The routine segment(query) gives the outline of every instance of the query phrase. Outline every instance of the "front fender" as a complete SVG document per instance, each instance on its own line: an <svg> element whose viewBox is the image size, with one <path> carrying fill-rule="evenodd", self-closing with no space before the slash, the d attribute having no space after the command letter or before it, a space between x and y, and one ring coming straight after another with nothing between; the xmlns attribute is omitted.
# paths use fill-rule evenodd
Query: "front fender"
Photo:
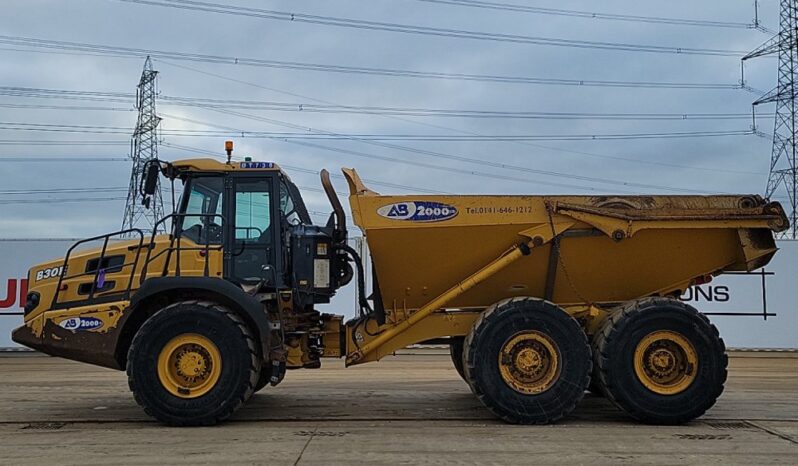
<svg viewBox="0 0 798 466"><path fill-rule="evenodd" d="M159 277L147 279L134 294L131 300L131 307L134 311L143 308L148 308L150 304L165 299L171 302L193 299L206 299L213 300L239 313L242 319L247 322L255 333L261 346L261 354L265 356L269 354L271 328L263 304L234 284L221 278L201 277Z"/></svg>

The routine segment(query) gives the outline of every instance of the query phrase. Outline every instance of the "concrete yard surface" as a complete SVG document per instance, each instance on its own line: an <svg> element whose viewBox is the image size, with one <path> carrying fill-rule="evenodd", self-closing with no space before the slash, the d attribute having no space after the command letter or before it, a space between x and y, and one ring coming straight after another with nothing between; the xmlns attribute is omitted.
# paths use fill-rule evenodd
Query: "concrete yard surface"
<svg viewBox="0 0 798 466"><path fill-rule="evenodd" d="M568 420L549 426L513 426L497 421L483 408L454 370L447 352L429 350L405 352L377 363L345 369L341 360L325 360L323 369L290 371L281 385L264 389L250 400L230 421L220 426L205 428L169 428L150 420L133 401L123 372L37 355L0 357L0 464L361 464L681 464L798 464L798 353L732 353L726 391L715 407L702 418L684 426L647 426L630 420L604 399L588 394Z"/></svg>

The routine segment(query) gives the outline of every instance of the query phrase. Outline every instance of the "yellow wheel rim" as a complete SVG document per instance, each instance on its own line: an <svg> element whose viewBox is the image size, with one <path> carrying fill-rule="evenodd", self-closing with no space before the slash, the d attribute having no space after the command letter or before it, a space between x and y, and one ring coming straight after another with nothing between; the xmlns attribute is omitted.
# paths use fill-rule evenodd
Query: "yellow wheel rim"
<svg viewBox="0 0 798 466"><path fill-rule="evenodd" d="M535 331L526 331L518 333L509 339L503 346L499 355L499 369L502 379L513 389L523 394L539 394L549 389L557 381L560 371L559 351L555 343L545 334Z"/></svg>
<svg viewBox="0 0 798 466"><path fill-rule="evenodd" d="M635 349L634 360L635 373L645 387L655 393L663 395L672 395L680 393L687 389L695 379L698 366L698 359L693 345L681 334L670 331L657 331L649 334L640 341Z"/></svg>
<svg viewBox="0 0 798 466"><path fill-rule="evenodd" d="M170 340L159 353L157 366L159 379L164 388L175 396L188 399L200 397L212 389L218 381L221 373L221 355L215 344L205 336L197 334L182 334Z"/></svg>

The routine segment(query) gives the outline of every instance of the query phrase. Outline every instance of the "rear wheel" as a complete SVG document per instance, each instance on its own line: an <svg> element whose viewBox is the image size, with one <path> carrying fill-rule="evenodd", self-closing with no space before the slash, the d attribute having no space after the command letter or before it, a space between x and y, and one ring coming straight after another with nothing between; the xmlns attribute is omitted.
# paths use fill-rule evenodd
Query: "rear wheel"
<svg viewBox="0 0 798 466"><path fill-rule="evenodd" d="M167 424L179 426L211 425L227 419L251 396L259 376L259 360L254 338L245 323L232 311L211 302L186 301L173 304L161 310L147 320L137 333L128 352L127 370L129 386L136 400L148 414Z"/></svg>
<svg viewBox="0 0 798 466"><path fill-rule="evenodd" d="M464 337L452 337L451 340L449 347L450 347L450 355L455 369L461 378L465 379L463 364L463 347Z"/></svg>
<svg viewBox="0 0 798 466"><path fill-rule="evenodd" d="M589 385L587 389L593 396L600 397L604 396L602 388L598 380L598 376L594 372L592 376L591 375L591 380Z"/></svg>
<svg viewBox="0 0 798 466"><path fill-rule="evenodd" d="M661 424L682 424L700 416L713 405L722 392L727 375L727 358L724 344L716 328L707 318L692 307L678 300L666 298L647 298L625 306L608 318L597 335L595 361L600 382L610 400L633 417L643 422Z"/></svg>
<svg viewBox="0 0 798 466"><path fill-rule="evenodd" d="M554 422L569 414L583 397L588 384L591 367L590 350L586 336L579 324L561 308L549 302L531 298L513 298L496 303L484 311L464 341L465 376L472 390L488 409L507 422L522 424L542 424Z"/></svg>
<svg viewBox="0 0 798 466"><path fill-rule="evenodd" d="M598 372L598 367L595 361L595 356L598 352L597 347L597 339L598 334L594 334L591 339L591 353L594 357L594 361L591 374L591 378L590 382L588 386L588 390L593 396L598 397L605 397L604 392ZM607 319L611 318L608 315Z"/></svg>

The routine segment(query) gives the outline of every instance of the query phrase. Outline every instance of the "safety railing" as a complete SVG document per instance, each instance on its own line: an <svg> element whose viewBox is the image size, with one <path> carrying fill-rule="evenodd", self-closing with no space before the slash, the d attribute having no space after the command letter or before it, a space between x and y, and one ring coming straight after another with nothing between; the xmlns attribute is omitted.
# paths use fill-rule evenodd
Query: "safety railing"
<svg viewBox="0 0 798 466"><path fill-rule="evenodd" d="M222 238L225 219L221 214L203 214L173 213L162 218L153 226L152 233L146 247L142 230L137 228L122 230L77 241L68 250L60 270L58 282L51 305L52 310L71 306L96 304L111 297L115 300L129 300L141 258L143 248L147 249L139 278L139 284L143 283L152 274L150 270L152 264L161 257L165 255L164 265L158 276L166 276L170 270L171 260L175 260L174 276L181 276L181 251L199 251L204 258L203 276L208 277L210 273L210 252L223 250ZM86 270L69 275L69 264L74 251L82 245L102 240L102 246L99 256L87 260ZM107 253L109 244L114 237L123 237L138 236L138 243L131 245L126 249L136 252L131 260L120 264L110 264L109 258L121 255L125 257L129 255L115 253L110 257ZM65 281L70 281L85 276L91 276L92 280L86 297L62 302L60 293L65 290ZM130 267L126 285L121 291L117 286L104 293L103 287L106 274L119 272ZM173 230L169 237L169 245L154 254L157 235L167 221L172 221ZM192 245L184 245L183 239L187 231L183 227L186 218L199 218L203 220L196 225L196 241L191 237ZM215 233L210 227L215 219L221 219L220 224L215 225L218 229L218 239L210 237ZM96 266L88 266L96 260Z"/></svg>
<svg viewBox="0 0 798 466"><path fill-rule="evenodd" d="M58 282L51 305L51 309L62 308L71 305L84 304L88 305L96 302L95 296L98 290L102 288L100 277L104 278L108 268L119 272L130 266L131 270L127 281L127 285L123 291L114 290L114 295L121 294L122 299L129 299L140 255L137 253L132 261L108 267L108 262L106 254L110 240L115 237L124 237L134 235L138 235L138 250L142 248L144 235L140 229L134 228L97 236L81 240L73 244L68 250L60 270ZM73 252L81 245L102 240L103 244L99 257L90 259L97 262L95 267L90 269L88 260L86 270L69 276L68 265ZM60 293L64 290L64 281L85 276L93 276L87 299L80 299L67 302L59 302Z"/></svg>
<svg viewBox="0 0 798 466"><path fill-rule="evenodd" d="M226 224L223 214L202 214L174 213L164 217L155 224L140 278L140 284L148 278L149 270L149 265L165 253L166 257L160 276L167 276L173 255L176 255L176 261L174 275L181 276L181 251L199 251L204 252L204 265L203 276L208 277L210 272L210 251L221 251L223 247L222 243L223 229ZM211 244L211 236L210 221L198 223L197 240L204 243L199 246L182 246L182 239L186 231L183 227L186 218L199 218L203 220L212 220L218 217L222 222L218 225L219 231L219 239ZM174 227L170 239L169 247L165 248L154 255L152 253L159 226L169 220L173 220ZM203 228L205 229L203 242Z"/></svg>

